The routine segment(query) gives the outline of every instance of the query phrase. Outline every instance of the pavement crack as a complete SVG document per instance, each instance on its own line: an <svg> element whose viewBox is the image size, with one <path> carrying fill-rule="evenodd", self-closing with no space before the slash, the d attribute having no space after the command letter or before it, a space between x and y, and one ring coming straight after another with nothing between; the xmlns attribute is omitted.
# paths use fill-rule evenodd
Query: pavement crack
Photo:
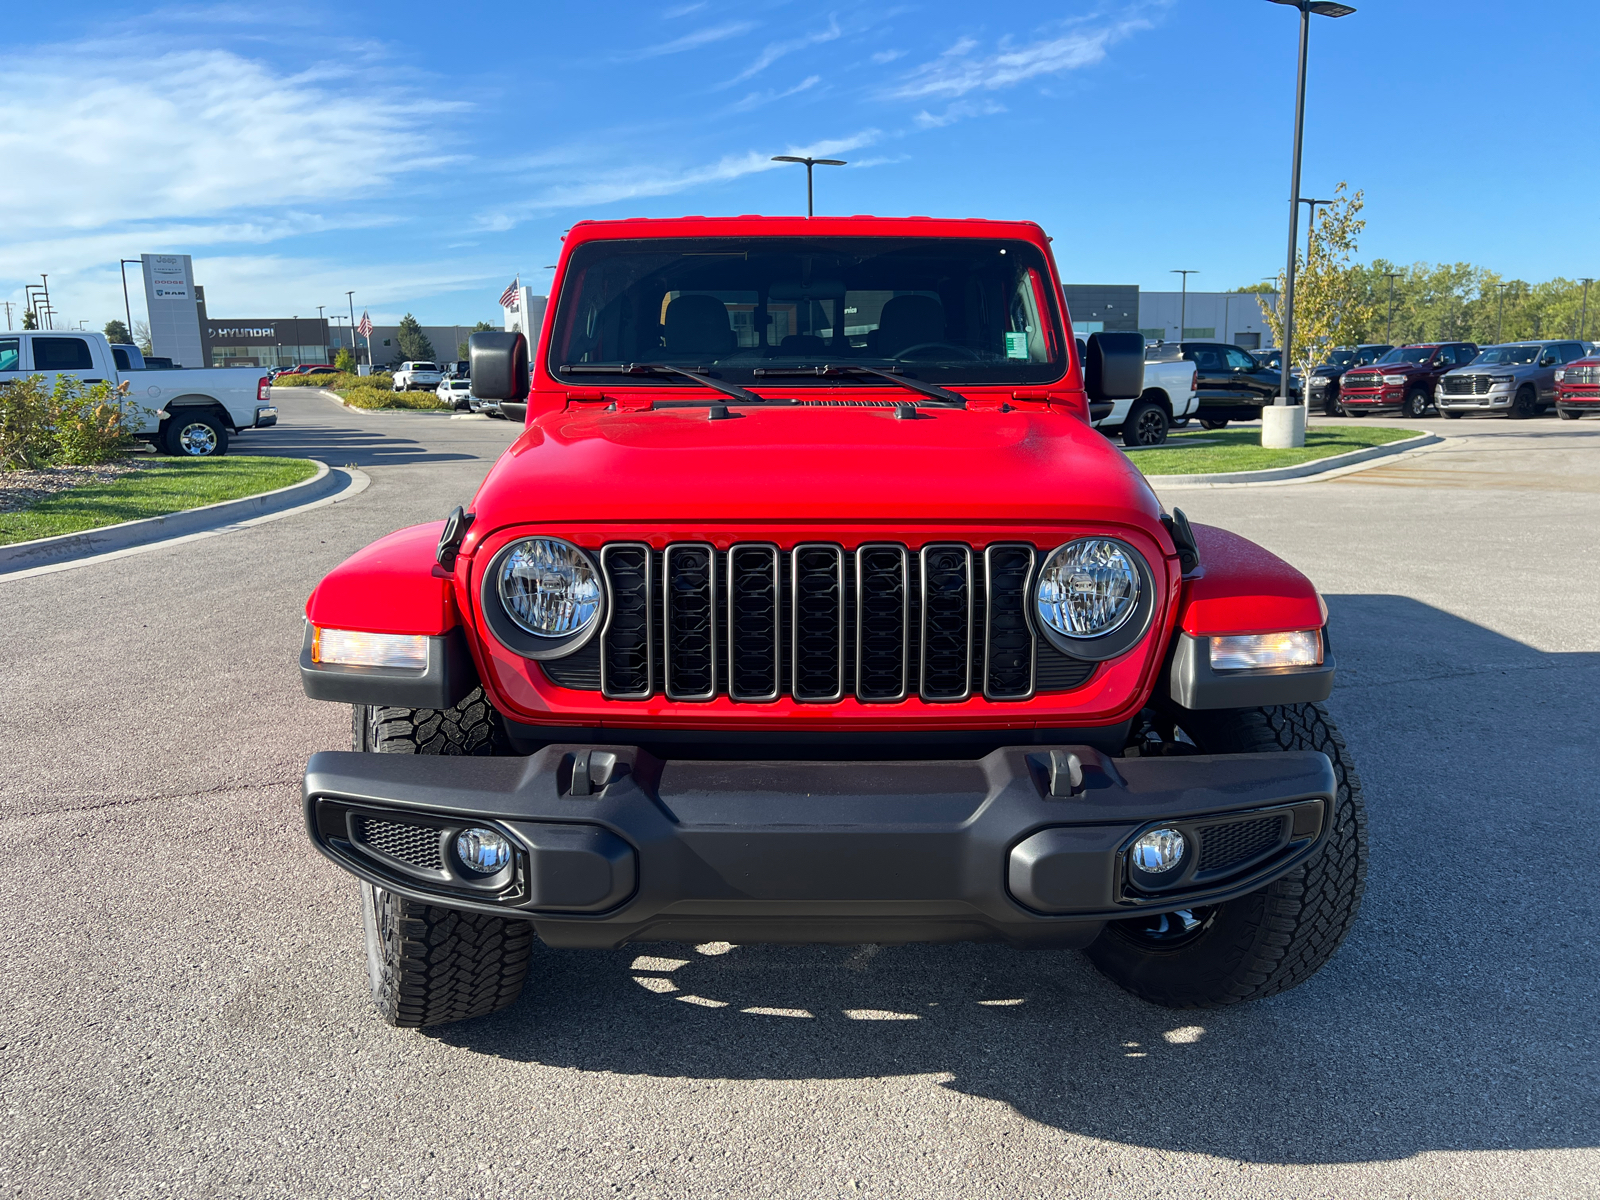
<svg viewBox="0 0 1600 1200"><path fill-rule="evenodd" d="M88 812L135 806L164 801L181 801L229 792L260 790L280 785L299 782L299 776L293 776L261 782L241 782L184 792L163 793L134 797L128 797L78 805L69 805L37 810L18 810L0 813L0 822L24 818L59 815L63 813Z"/></svg>

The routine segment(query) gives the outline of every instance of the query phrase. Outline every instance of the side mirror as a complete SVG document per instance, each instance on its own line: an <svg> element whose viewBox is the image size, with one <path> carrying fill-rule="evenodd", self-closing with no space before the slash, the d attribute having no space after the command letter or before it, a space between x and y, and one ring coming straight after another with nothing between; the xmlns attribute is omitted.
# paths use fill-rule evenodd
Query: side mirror
<svg viewBox="0 0 1600 1200"><path fill-rule="evenodd" d="M475 395L482 399L524 401L529 392L529 361L527 341L521 332L478 332L469 337L470 370Z"/></svg>
<svg viewBox="0 0 1600 1200"><path fill-rule="evenodd" d="M1136 398L1143 393L1145 340L1141 334L1133 332L1098 332L1090 335L1084 357L1085 387L1092 413L1094 404Z"/></svg>

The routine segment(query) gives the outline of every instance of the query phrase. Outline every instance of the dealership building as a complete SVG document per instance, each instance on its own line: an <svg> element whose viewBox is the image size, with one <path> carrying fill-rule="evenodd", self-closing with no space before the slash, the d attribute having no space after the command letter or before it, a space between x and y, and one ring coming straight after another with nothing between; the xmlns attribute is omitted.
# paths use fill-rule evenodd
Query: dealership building
<svg viewBox="0 0 1600 1200"><path fill-rule="evenodd" d="M1149 341L1210 340L1234 344L1246 349L1259 349L1273 344L1260 301L1275 308L1278 296L1273 293L1142 291L1137 285L1106 285L1066 284L1063 290L1076 335L1105 331L1138 331Z"/></svg>

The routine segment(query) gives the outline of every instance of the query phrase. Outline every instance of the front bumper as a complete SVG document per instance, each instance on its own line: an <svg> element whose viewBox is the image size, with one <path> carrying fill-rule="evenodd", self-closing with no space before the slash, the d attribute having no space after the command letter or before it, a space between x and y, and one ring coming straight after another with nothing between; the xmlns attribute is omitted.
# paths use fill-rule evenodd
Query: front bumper
<svg viewBox="0 0 1600 1200"><path fill-rule="evenodd" d="M528 917L547 944L610 948L629 941L882 943L1003 939L1027 945L1086 945L1109 920L1224 901L1265 886L1313 854L1325 835L1336 783L1327 757L1311 752L1113 760L1084 746L1002 748L978 760L896 762L662 761L633 746L549 746L528 757L471 758L325 752L311 758L303 784L310 838L322 853L363 880L429 904ZM1135 886L1126 853L1139 834L1162 824L1182 830L1190 846L1173 878L1158 888ZM469 825L493 825L514 844L513 862L493 878L474 878L453 855L455 834ZM1075 785L1068 754L1082 766Z"/></svg>
<svg viewBox="0 0 1600 1200"><path fill-rule="evenodd" d="M1435 397L1435 406L1442 411L1475 411L1487 409L1510 408L1514 398L1514 387L1510 385L1500 385L1485 393L1452 395L1437 393Z"/></svg>

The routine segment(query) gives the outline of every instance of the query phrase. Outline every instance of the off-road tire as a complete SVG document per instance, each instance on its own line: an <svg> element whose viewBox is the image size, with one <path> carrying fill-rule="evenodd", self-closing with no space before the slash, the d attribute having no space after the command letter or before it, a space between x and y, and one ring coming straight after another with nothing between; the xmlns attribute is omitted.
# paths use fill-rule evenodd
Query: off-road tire
<svg viewBox="0 0 1600 1200"><path fill-rule="evenodd" d="M1422 388L1412 388L1406 393L1402 403L1402 415L1409 418L1416 419L1426 416L1429 401L1426 391Z"/></svg>
<svg viewBox="0 0 1600 1200"><path fill-rule="evenodd" d="M482 1016L506 1007L518 1000L528 971L535 937L528 921L439 907L410 899L365 882L361 884L362 908L372 999L384 1021L396 1027L417 1028ZM449 710L419 710L374 706L353 706L352 739L354 750L383 753L490 756L510 753L501 719L480 688Z"/></svg>
<svg viewBox="0 0 1600 1200"><path fill-rule="evenodd" d="M1140 400L1134 404L1126 416L1121 433L1124 444L1130 447L1162 445L1166 440L1171 420L1160 401Z"/></svg>
<svg viewBox="0 0 1600 1200"><path fill-rule="evenodd" d="M1114 982L1147 1001L1171 1008L1210 1008L1272 996L1304 982L1329 960L1350 931L1359 910L1368 860L1362 788L1343 739L1320 704L1308 704L1181 714L1180 726L1204 753L1242 753L1312 749L1327 754L1338 783L1327 841L1312 859L1268 887L1213 908L1196 933L1165 948L1129 930L1134 922L1111 922L1086 952L1096 967Z"/></svg>

